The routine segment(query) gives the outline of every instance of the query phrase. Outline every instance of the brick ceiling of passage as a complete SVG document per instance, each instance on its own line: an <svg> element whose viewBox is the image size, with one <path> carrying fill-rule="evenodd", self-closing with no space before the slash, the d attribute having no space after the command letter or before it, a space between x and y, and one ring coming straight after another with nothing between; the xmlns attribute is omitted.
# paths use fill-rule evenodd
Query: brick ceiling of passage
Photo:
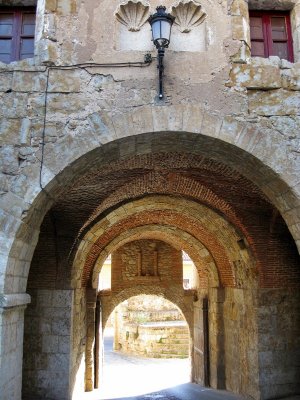
<svg viewBox="0 0 300 400"><path fill-rule="evenodd" d="M199 155L183 154L169 154L163 153L137 156L99 168L95 167L83 176L79 177L73 186L62 195L53 209L57 225L61 233L76 235L102 202L118 190L119 198L118 205L125 201L131 201L126 191L122 197L122 187L129 187L149 173L154 172L164 175L166 180L174 180L174 174L187 178L211 190L220 198L232 206L235 211L250 214L271 215L273 208L268 202L262 192L253 184L238 172L216 161L207 159ZM161 187L157 189L157 193L166 193L166 184L162 182ZM146 186L143 193L148 194ZM209 204L212 208L216 208L214 204Z"/></svg>
<svg viewBox="0 0 300 400"><path fill-rule="evenodd" d="M95 165L84 174L78 176L72 187L66 187L65 191L58 199L56 204L46 216L42 225L40 239L34 259L33 266L39 265L41 258L51 266L55 264L54 253L52 248L48 251L47 244L51 247L60 246L59 255L61 260L68 260L69 267L72 263L72 257L68 258L71 248L73 256L77 252L74 243L80 244L80 240L93 224L118 207L135 199L150 194L155 194L151 180L146 177L160 176L155 193L189 198L207 205L215 210L234 225L245 237L259 260L266 256L265 242L271 231L276 233L277 240L292 250L281 249L279 254L286 258L296 257L293 241L282 218L267 200L261 190L237 171L217 161L199 155L184 153L153 153L133 157L103 165ZM191 189L191 182L209 190L214 196L207 196L204 200L194 195ZM176 194L167 191L179 176L181 180L181 192ZM279 257L277 253L273 263L277 265ZM31 267L32 273L36 270Z"/></svg>

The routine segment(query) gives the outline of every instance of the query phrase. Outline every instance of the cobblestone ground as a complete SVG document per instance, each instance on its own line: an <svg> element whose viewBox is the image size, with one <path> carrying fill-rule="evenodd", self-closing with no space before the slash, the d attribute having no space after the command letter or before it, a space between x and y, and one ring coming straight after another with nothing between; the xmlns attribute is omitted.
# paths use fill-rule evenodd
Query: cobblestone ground
<svg viewBox="0 0 300 400"><path fill-rule="evenodd" d="M187 359L148 359L140 357L125 355L119 352L114 352L112 348L113 339L111 335L105 338L105 356L103 382L102 388L91 393L87 393L83 400L125 399L130 400L226 400L237 400L242 398L227 392L216 391L209 389L190 383L190 361Z"/></svg>

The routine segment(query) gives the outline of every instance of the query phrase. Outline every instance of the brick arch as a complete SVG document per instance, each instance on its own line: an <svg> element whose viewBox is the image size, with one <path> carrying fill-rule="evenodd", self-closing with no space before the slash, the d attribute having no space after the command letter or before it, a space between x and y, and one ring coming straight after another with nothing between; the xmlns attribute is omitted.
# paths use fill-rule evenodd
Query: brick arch
<svg viewBox="0 0 300 400"><path fill-rule="evenodd" d="M136 201L124 206L108 215L101 223L95 225L93 229L86 235L86 240L81 242L74 265L75 270L79 269L84 262L83 273L81 280L84 287L90 279L92 270L99 254L113 239L125 231L134 227L152 224L168 225L178 227L194 236L210 251L218 267L220 274L221 284L225 286L235 286L235 278L232 264L232 260L235 259L239 251L236 232L227 222L215 213L203 206L190 201L175 199L170 199L163 196L155 196ZM187 212L187 207L191 207L191 212ZM225 235L228 247L224 241ZM196 216L199 212L199 221Z"/></svg>
<svg viewBox="0 0 300 400"><path fill-rule="evenodd" d="M207 249L196 239L191 235L177 228L175 229L168 226L147 225L146 230L143 226L130 229L120 235L109 243L103 250L97 259L93 272L93 287L96 287L98 276L107 256L115 251L120 247L130 242L141 239L155 239L163 241L178 249L183 250L190 256L196 267L199 275L199 288L208 288L208 281L212 287L219 287L219 274L213 258Z"/></svg>
<svg viewBox="0 0 300 400"><path fill-rule="evenodd" d="M193 223L193 220L186 217L182 218L180 214L173 212L164 212L163 214L159 211L153 211L151 212L147 212L139 213L132 217L124 218L111 229L106 230L104 235L99 237L87 255L82 273L82 277L81 281L83 286L87 285L90 279L94 265L100 253L112 239L125 231L134 227L139 226L147 227L147 224L157 224L175 226L180 228L188 232L197 237L212 254L220 272L221 282L223 286L235 287L235 281L232 266L229 260L224 247L216 240L214 236L208 233L204 227L197 223L194 230L187 228L187 224Z"/></svg>
<svg viewBox="0 0 300 400"><path fill-rule="evenodd" d="M177 173L168 171L156 170L135 179L128 184L122 186L105 199L94 211L81 229L78 236L78 241L81 235L100 218L102 213L109 209L117 207L120 203L129 202L144 195L159 194L177 196L183 196L200 202L210 207L220 213L241 232L246 239L259 264L261 264L261 256L256 247L256 241L255 237L256 231L253 233L240 214L238 210L236 210L226 201L205 185L185 176L181 176ZM232 176L234 171L225 168L227 176ZM193 163L194 167L198 166L199 160L193 159ZM180 161L185 162L183 158L189 158L188 155L180 156ZM224 170L224 166L218 165L215 169ZM149 157L147 156L150 168ZM137 168L137 163L135 160L135 165ZM176 166L180 168L180 163ZM165 155L166 160L169 157Z"/></svg>
<svg viewBox="0 0 300 400"><path fill-rule="evenodd" d="M246 229L238 217L236 212L231 205L206 186L190 178L185 177L173 172L154 171L139 177L130 183L120 187L103 201L94 211L81 229L79 234L84 231L96 221L100 215L108 209L118 206L119 203L129 201L133 199L138 198L146 193L151 194L178 195L197 200L217 210L227 217L232 223L244 233Z"/></svg>
<svg viewBox="0 0 300 400"><path fill-rule="evenodd" d="M174 304L178 307L186 320L189 326L189 331L192 332L192 309L189 309L186 303L186 295L183 289L180 294L177 289L176 294L173 290L163 289L159 287L151 286L147 287L142 285L135 285L135 287L127 288L116 294L109 296L109 300L106 295L102 296L100 295L101 299L101 303L103 308L103 325L104 327L109 317L113 311L119 304L128 299L132 297L145 294L146 295L153 295L157 296L162 297ZM193 294L191 291L191 299L193 299Z"/></svg>

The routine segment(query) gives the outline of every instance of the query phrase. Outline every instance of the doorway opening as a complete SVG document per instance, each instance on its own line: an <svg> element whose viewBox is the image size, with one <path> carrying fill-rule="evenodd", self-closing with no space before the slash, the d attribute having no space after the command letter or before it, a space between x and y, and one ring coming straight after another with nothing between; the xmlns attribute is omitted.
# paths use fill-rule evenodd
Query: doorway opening
<svg viewBox="0 0 300 400"><path fill-rule="evenodd" d="M99 390L94 393L96 399L115 398L137 396L158 391L182 384L190 382L191 378L190 339L189 327L183 315L177 306L162 297L154 295L140 295L132 297L118 305L110 316L106 324L103 335L103 372Z"/></svg>

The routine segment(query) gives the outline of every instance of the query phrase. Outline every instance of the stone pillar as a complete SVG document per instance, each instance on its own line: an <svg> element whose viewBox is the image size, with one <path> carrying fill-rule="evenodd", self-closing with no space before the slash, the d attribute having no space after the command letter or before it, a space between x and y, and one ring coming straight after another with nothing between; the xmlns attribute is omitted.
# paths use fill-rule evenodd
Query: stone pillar
<svg viewBox="0 0 300 400"><path fill-rule="evenodd" d="M0 346L0 386L1 400L21 400L22 378L23 339L24 325L24 311L28 303L30 303L30 295L23 293L21 294L0 294L0 335L1 339Z"/></svg>
<svg viewBox="0 0 300 400"><path fill-rule="evenodd" d="M210 386L216 389L225 389L226 386L225 381L225 343L224 320L224 312L225 290L222 288L209 288L209 320L210 342Z"/></svg>
<svg viewBox="0 0 300 400"><path fill-rule="evenodd" d="M232 58L232 62L245 63L250 56L250 47L251 49L250 40L249 13L248 10L248 2L245 0L233 0L231 7L232 27L232 35L233 39L240 41L241 45L239 50Z"/></svg>
<svg viewBox="0 0 300 400"><path fill-rule="evenodd" d="M193 335L194 341L193 341L192 364L192 381L198 384L204 385L204 371L203 367L204 365L203 352L204 354L203 347L203 316L201 308L201 298L197 299L194 303L194 330Z"/></svg>
<svg viewBox="0 0 300 400"><path fill-rule="evenodd" d="M291 13L292 28L292 32L294 47L294 61L299 63L300 59L300 2L298 2L294 7Z"/></svg>
<svg viewBox="0 0 300 400"><path fill-rule="evenodd" d="M95 314L97 294L96 290L89 288L86 292L87 304L86 302L87 307L87 311L86 315L87 321L86 349L86 361L85 382L85 391L92 391L94 388L94 357L95 335Z"/></svg>
<svg viewBox="0 0 300 400"><path fill-rule="evenodd" d="M24 328L23 381L22 393L24 398L49 398L57 400L70 400L71 396L70 391L70 361L72 330L72 317L74 290L46 289L29 289L32 300L25 313Z"/></svg>

